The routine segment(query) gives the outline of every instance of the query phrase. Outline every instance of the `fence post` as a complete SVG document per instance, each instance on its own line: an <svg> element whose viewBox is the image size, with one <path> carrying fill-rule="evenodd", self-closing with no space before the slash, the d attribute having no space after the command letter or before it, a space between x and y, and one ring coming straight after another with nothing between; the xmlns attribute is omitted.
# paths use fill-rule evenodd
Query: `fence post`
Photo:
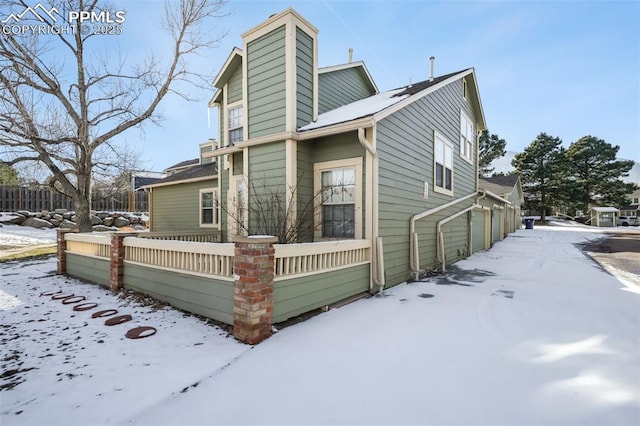
<svg viewBox="0 0 640 426"><path fill-rule="evenodd" d="M125 254L124 237L133 236L137 235L136 233L118 232L111 235L110 270L110 288L112 292L117 292L124 287L123 278L124 262Z"/></svg>
<svg viewBox="0 0 640 426"><path fill-rule="evenodd" d="M271 335L273 311L273 290L275 250L273 244L278 238L267 236L241 238L235 241L234 274L235 281L234 290L234 315L233 334L238 340L250 344L257 344Z"/></svg>
<svg viewBox="0 0 640 426"><path fill-rule="evenodd" d="M66 257L67 243L65 238L65 234L69 233L73 233L77 232L76 230L66 229L58 229L57 234L57 274L64 275L66 274L66 267L67 255Z"/></svg>

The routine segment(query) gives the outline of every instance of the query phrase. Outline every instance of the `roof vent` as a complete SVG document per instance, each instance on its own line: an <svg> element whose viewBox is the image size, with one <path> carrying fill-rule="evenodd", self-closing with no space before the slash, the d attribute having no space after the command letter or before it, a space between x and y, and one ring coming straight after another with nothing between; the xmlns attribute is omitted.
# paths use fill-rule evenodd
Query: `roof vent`
<svg viewBox="0 0 640 426"><path fill-rule="evenodd" d="M434 66L435 58L436 57L432 56L430 58L430 75L429 80L430 82L434 80Z"/></svg>

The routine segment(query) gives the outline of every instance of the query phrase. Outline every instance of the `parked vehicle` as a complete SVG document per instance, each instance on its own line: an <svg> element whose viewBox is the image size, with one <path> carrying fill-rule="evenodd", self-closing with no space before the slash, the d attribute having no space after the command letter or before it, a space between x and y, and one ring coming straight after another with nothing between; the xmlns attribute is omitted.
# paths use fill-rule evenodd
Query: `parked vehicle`
<svg viewBox="0 0 640 426"><path fill-rule="evenodd" d="M634 226L638 225L638 218L636 217L630 217L622 216L618 218L616 222L617 226Z"/></svg>

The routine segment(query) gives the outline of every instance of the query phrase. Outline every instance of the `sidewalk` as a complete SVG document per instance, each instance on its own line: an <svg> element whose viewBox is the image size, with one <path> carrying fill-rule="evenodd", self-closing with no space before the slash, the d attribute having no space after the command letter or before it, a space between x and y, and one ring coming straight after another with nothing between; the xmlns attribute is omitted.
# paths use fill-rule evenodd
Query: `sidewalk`
<svg viewBox="0 0 640 426"><path fill-rule="evenodd" d="M584 255L576 246L602 236L598 230L582 228L540 227L518 231L493 247L453 266L445 275L387 290L382 297L363 300L281 331L216 376L187 393L169 397L159 405L132 418L132 424L426 424L437 425L522 424L639 425L640 421L640 297Z"/></svg>

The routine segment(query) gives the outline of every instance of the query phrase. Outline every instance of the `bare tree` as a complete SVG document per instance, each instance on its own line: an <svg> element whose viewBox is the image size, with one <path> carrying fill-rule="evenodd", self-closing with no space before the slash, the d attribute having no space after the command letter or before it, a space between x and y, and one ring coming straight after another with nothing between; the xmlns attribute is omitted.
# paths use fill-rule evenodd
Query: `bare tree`
<svg viewBox="0 0 640 426"><path fill-rule="evenodd" d="M185 83L205 87L204 76L193 71L187 60L204 49L217 46L224 34L213 35L202 28L210 19L225 16L226 0L194 0L166 1L162 28L172 39L170 59L167 63L151 55L144 60L131 63L103 39L108 36L94 32L90 23L81 22L70 11L87 13L95 17L112 10L103 0L60 0L48 2L53 7L44 13L25 13L34 10L23 0L8 0L0 6L2 16L19 16L21 26L32 22L35 26L53 28L67 27L70 31L3 31L0 40L0 153L10 165L25 162L43 163L52 173L51 184L74 199L78 227L81 232L91 232L90 212L91 182L94 169L107 167L114 157L108 154L118 150L115 139L124 132L148 121L159 121L158 104L170 93L189 99Z"/></svg>

